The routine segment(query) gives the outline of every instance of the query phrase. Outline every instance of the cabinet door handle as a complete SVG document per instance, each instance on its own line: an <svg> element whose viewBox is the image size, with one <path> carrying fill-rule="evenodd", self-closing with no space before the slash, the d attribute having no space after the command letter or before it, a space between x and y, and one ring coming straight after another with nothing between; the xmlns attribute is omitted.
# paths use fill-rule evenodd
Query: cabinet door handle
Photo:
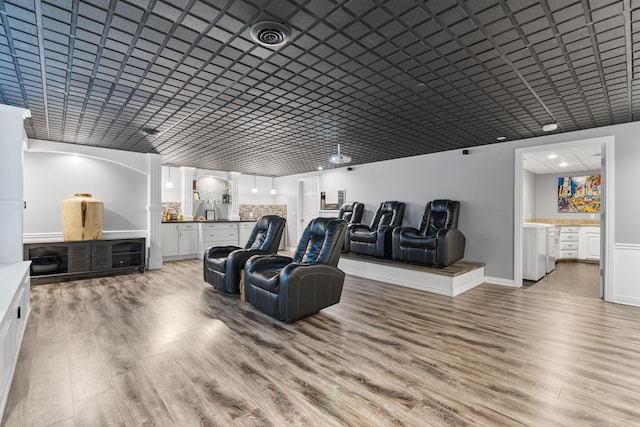
<svg viewBox="0 0 640 427"><path fill-rule="evenodd" d="M21 306L18 306L17 311L17 318L20 319L21 317Z"/></svg>

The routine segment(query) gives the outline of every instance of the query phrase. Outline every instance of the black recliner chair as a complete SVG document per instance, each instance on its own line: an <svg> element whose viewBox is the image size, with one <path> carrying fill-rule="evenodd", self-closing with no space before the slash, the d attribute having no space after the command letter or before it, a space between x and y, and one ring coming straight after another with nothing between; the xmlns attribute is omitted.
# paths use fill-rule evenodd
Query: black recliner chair
<svg viewBox="0 0 640 427"><path fill-rule="evenodd" d="M276 253L282 236L286 220L276 215L265 215L257 221L244 249L237 246L217 246L208 248L205 252L203 258L203 270L204 280L212 285L215 289L230 293L239 293L240 272L249 258L255 255Z"/></svg>
<svg viewBox="0 0 640 427"><path fill-rule="evenodd" d="M391 257L392 235L393 229L401 225L403 218L406 203L394 201L388 201L380 204L370 225L358 224L350 224L347 231L346 250L351 252L380 257Z"/></svg>
<svg viewBox="0 0 640 427"><path fill-rule="evenodd" d="M322 309L338 303L340 299L345 275L337 266L339 260L347 222L336 218L315 218L309 224L302 235L293 258L279 255L254 256L248 260L245 266L245 300L261 311L279 320L289 323L317 313Z"/></svg>
<svg viewBox="0 0 640 427"><path fill-rule="evenodd" d="M338 214L338 218L345 220L348 224L352 224L361 223L364 211L364 203L354 202L352 203L347 203L342 205L340 209Z"/></svg>
<svg viewBox="0 0 640 427"><path fill-rule="evenodd" d="M434 267L446 267L463 258L466 240L464 235L457 228L460 206L460 202L448 200L434 200L426 205L419 229L408 227L398 227L393 232L393 259L406 261Z"/></svg>

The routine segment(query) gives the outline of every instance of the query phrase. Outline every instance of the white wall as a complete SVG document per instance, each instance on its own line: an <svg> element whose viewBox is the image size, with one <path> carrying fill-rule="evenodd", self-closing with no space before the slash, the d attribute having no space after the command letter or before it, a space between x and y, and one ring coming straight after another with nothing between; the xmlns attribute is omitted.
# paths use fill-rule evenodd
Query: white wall
<svg viewBox="0 0 640 427"><path fill-rule="evenodd" d="M175 202L177 203L181 201L181 175L179 167L171 167L169 172L169 167L165 166L161 166L161 198L162 202ZM169 177L174 186L172 188L168 188L165 186L168 180L169 182Z"/></svg>
<svg viewBox="0 0 640 427"><path fill-rule="evenodd" d="M601 174L598 169L593 171L570 171L560 174L545 174L535 175L535 210L536 214L535 218L544 219L600 219L600 213L570 213L566 212L560 213L557 210L558 177L570 176L587 176ZM525 219L527 211L525 209Z"/></svg>
<svg viewBox="0 0 640 427"><path fill-rule="evenodd" d="M515 150L519 148L609 136L615 136L615 243L640 244L640 229L637 225L637 213L640 208L640 197L632 197L640 180L640 122L626 124L552 135L471 148L469 155L463 156L459 150L354 166L350 173L345 167L324 171L279 178L280 193L288 197L288 232L291 241L297 241L296 220L297 179L303 176L320 175L320 191L335 193L340 189L346 189L348 201L360 201L366 204L365 222L370 220L372 211L384 200L397 200L407 202L404 224L416 225L427 201L439 198L450 198L462 201L459 229L468 237L465 259L486 263L486 276L513 281L514 182Z"/></svg>
<svg viewBox="0 0 640 427"><path fill-rule="evenodd" d="M25 152L24 171L24 196L28 206L24 213L24 233L58 233L62 232L61 219L61 204L63 200L72 197L76 193L89 193L104 203L104 231L135 230L146 230L147 226L146 208L147 202L147 176L130 168L95 158L58 153L32 152Z"/></svg>
<svg viewBox="0 0 640 427"><path fill-rule="evenodd" d="M523 215L524 219L532 219L537 218L536 207L536 175L530 171L524 170L523 173Z"/></svg>

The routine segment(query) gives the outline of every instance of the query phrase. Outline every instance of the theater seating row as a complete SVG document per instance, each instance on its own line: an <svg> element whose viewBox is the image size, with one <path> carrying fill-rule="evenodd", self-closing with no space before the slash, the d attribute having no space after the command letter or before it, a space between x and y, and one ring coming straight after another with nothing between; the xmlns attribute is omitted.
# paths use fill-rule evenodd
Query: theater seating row
<svg viewBox="0 0 640 427"><path fill-rule="evenodd" d="M463 258L466 240L464 236L457 228L460 206L460 202L449 200L435 200L427 203L421 222L417 227L401 227L405 209L405 203L394 201L388 201L381 203L369 225L358 223L353 218L362 218L362 214L355 216L356 208L348 226L345 243L345 251L372 256L388 258L433 267L446 267ZM353 207L358 205L361 213L364 209L363 203L352 203Z"/></svg>

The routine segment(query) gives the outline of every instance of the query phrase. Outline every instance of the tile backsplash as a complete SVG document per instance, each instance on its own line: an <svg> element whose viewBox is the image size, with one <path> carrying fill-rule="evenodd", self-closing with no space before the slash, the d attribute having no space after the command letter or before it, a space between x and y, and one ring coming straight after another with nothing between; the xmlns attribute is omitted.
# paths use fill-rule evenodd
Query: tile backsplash
<svg viewBox="0 0 640 427"><path fill-rule="evenodd" d="M286 218L287 214L287 205L255 205L239 204L239 212L240 220L256 220L265 215L277 215Z"/></svg>
<svg viewBox="0 0 640 427"><path fill-rule="evenodd" d="M162 202L162 218L164 219L168 213L174 214L178 215L182 213L181 203L179 202Z"/></svg>

